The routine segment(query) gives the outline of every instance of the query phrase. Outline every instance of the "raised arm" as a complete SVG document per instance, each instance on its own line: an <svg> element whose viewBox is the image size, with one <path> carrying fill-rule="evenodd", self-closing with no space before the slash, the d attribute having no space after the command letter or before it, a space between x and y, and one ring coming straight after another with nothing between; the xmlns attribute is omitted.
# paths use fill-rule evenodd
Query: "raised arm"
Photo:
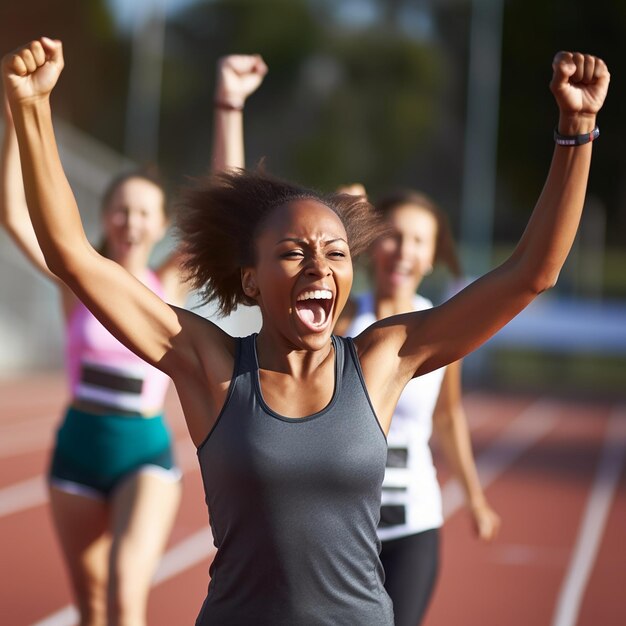
<svg viewBox="0 0 626 626"><path fill-rule="evenodd" d="M217 67L217 77L214 106L215 110L212 167L212 171L217 172L232 168L245 168L243 122L243 111L246 100L261 84L267 71L267 67L260 55L230 55L219 59Z"/></svg>
<svg viewBox="0 0 626 626"><path fill-rule="evenodd" d="M17 140L11 111L7 99L3 98L5 127L0 158L0 222L14 242L21 250L32 265L44 275L52 280L59 286L64 314L69 317L77 301L70 289L64 284L49 270L39 244L29 216L24 187Z"/></svg>
<svg viewBox="0 0 626 626"><path fill-rule="evenodd" d="M378 322L362 333L355 341L370 396L384 428L388 428L395 403L407 380L458 360L485 342L529 304L536 296L554 285L571 247L578 227L583 207L591 158L592 144L588 142L581 145L556 146L546 182L525 231L513 253L503 264L471 284L444 304L428 310L390 317ZM603 103L608 89L609 73L604 62L594 56L560 51L554 58L552 79L550 87L559 108L558 133L569 136L587 136L596 127L596 115Z"/></svg>
<svg viewBox="0 0 626 626"><path fill-rule="evenodd" d="M170 373L174 364L191 363L194 358L193 342L182 332L180 317L183 313L168 306L138 280L117 264L99 255L89 243L85 235L76 203L59 158L52 125L49 97L63 68L62 42L41 38L5 56L2 68L5 91L11 107L18 140L27 201L33 226L47 265L53 273L69 286L115 336L148 362Z"/></svg>
<svg viewBox="0 0 626 626"><path fill-rule="evenodd" d="M22 177L18 144L12 117L8 102L4 97L3 107L4 115L4 133L0 158L0 222L15 243L38 270L49 277L56 279L54 275L49 271L35 234L28 212Z"/></svg>
<svg viewBox="0 0 626 626"><path fill-rule="evenodd" d="M468 425L462 402L461 377L461 361L457 361L446 368L440 393L433 416L434 431L448 465L463 488L467 505L471 513L475 529L480 538L488 541L494 539L500 527L500 518L490 506L481 486L473 455Z"/></svg>
<svg viewBox="0 0 626 626"><path fill-rule="evenodd" d="M588 142L583 145L568 146L556 145L548 177L523 236L509 259L440 306L426 311L391 317L376 324L360 341L360 351L374 360L384 358L391 371L395 371L402 380L430 371L459 359L485 342L524 308L539 294L554 285L571 247L578 227L583 207L591 158L592 144ZM562 135L581 136L589 134L596 127L596 115L603 103L608 89L609 73L604 62L594 56L560 51L553 60L553 76L550 87L559 108L558 132Z"/></svg>
<svg viewBox="0 0 626 626"><path fill-rule="evenodd" d="M243 117L243 109L247 98L260 86L267 71L267 67L259 55L231 55L219 59L217 66L217 79L214 106L214 134L211 161L211 171L218 172L228 169L245 167L244 152ZM182 252L175 250L157 270L160 279L170 302L182 306L188 296L188 283L183 280L180 270L183 261Z"/></svg>

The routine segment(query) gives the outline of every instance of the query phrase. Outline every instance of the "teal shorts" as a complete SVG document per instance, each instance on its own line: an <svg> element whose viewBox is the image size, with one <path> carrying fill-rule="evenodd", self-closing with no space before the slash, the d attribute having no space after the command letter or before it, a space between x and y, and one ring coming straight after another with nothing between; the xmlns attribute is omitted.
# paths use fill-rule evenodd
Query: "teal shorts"
<svg viewBox="0 0 626 626"><path fill-rule="evenodd" d="M49 474L50 483L60 489L85 495L107 497L123 479L139 471L148 470L156 471L171 481L180 479L180 472L174 462L171 435L162 415L148 418L128 415L90 413L70 407L61 426L58 431Z"/></svg>

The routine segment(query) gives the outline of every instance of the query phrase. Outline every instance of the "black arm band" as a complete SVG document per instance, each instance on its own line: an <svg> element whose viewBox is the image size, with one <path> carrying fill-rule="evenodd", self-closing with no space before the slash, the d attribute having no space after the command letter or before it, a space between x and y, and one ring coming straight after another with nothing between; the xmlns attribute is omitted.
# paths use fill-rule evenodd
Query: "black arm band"
<svg viewBox="0 0 626 626"><path fill-rule="evenodd" d="M600 133L599 128L596 126L591 132L578 135L568 136L559 134L557 130L554 131L554 140L558 145L565 146L580 146L592 142L597 139Z"/></svg>

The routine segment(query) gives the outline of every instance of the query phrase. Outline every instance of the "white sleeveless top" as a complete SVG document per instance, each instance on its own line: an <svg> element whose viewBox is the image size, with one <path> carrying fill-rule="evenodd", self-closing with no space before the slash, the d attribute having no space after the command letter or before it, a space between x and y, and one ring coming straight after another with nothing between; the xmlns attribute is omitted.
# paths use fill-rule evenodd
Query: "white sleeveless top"
<svg viewBox="0 0 626 626"><path fill-rule="evenodd" d="M428 443L432 433L432 416L439 393L445 369L444 367L409 381L396 406L388 436L388 458L382 490L381 519L377 535L383 541L413 534L442 526L443 521L441 495ZM372 293L358 295L356 315L346 332L346 336L356 336L376 321ZM414 296L414 310L432 308L432 302L419 295Z"/></svg>

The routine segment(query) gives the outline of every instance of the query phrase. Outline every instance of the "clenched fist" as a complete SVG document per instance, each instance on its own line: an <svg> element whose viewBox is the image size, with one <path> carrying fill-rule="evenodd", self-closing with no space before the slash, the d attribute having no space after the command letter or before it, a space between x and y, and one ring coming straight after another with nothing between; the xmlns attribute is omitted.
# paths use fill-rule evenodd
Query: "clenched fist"
<svg viewBox="0 0 626 626"><path fill-rule="evenodd" d="M603 105L607 93L610 75L606 65L602 59L588 54L561 51L556 54L553 61L553 75L550 86L560 110L559 132L566 135L575 135L589 132L594 128L596 115Z"/></svg>
<svg viewBox="0 0 626 626"><path fill-rule="evenodd" d="M2 62L2 70L5 92L10 103L17 103L46 98L50 93L56 84L64 65L62 49L62 45L60 41L43 37L23 46L6 55Z"/></svg>
<svg viewBox="0 0 626 626"><path fill-rule="evenodd" d="M260 55L229 55L218 60L218 74L216 92L216 101L235 107L243 107L245 101L260 85L268 70L267 66Z"/></svg>

